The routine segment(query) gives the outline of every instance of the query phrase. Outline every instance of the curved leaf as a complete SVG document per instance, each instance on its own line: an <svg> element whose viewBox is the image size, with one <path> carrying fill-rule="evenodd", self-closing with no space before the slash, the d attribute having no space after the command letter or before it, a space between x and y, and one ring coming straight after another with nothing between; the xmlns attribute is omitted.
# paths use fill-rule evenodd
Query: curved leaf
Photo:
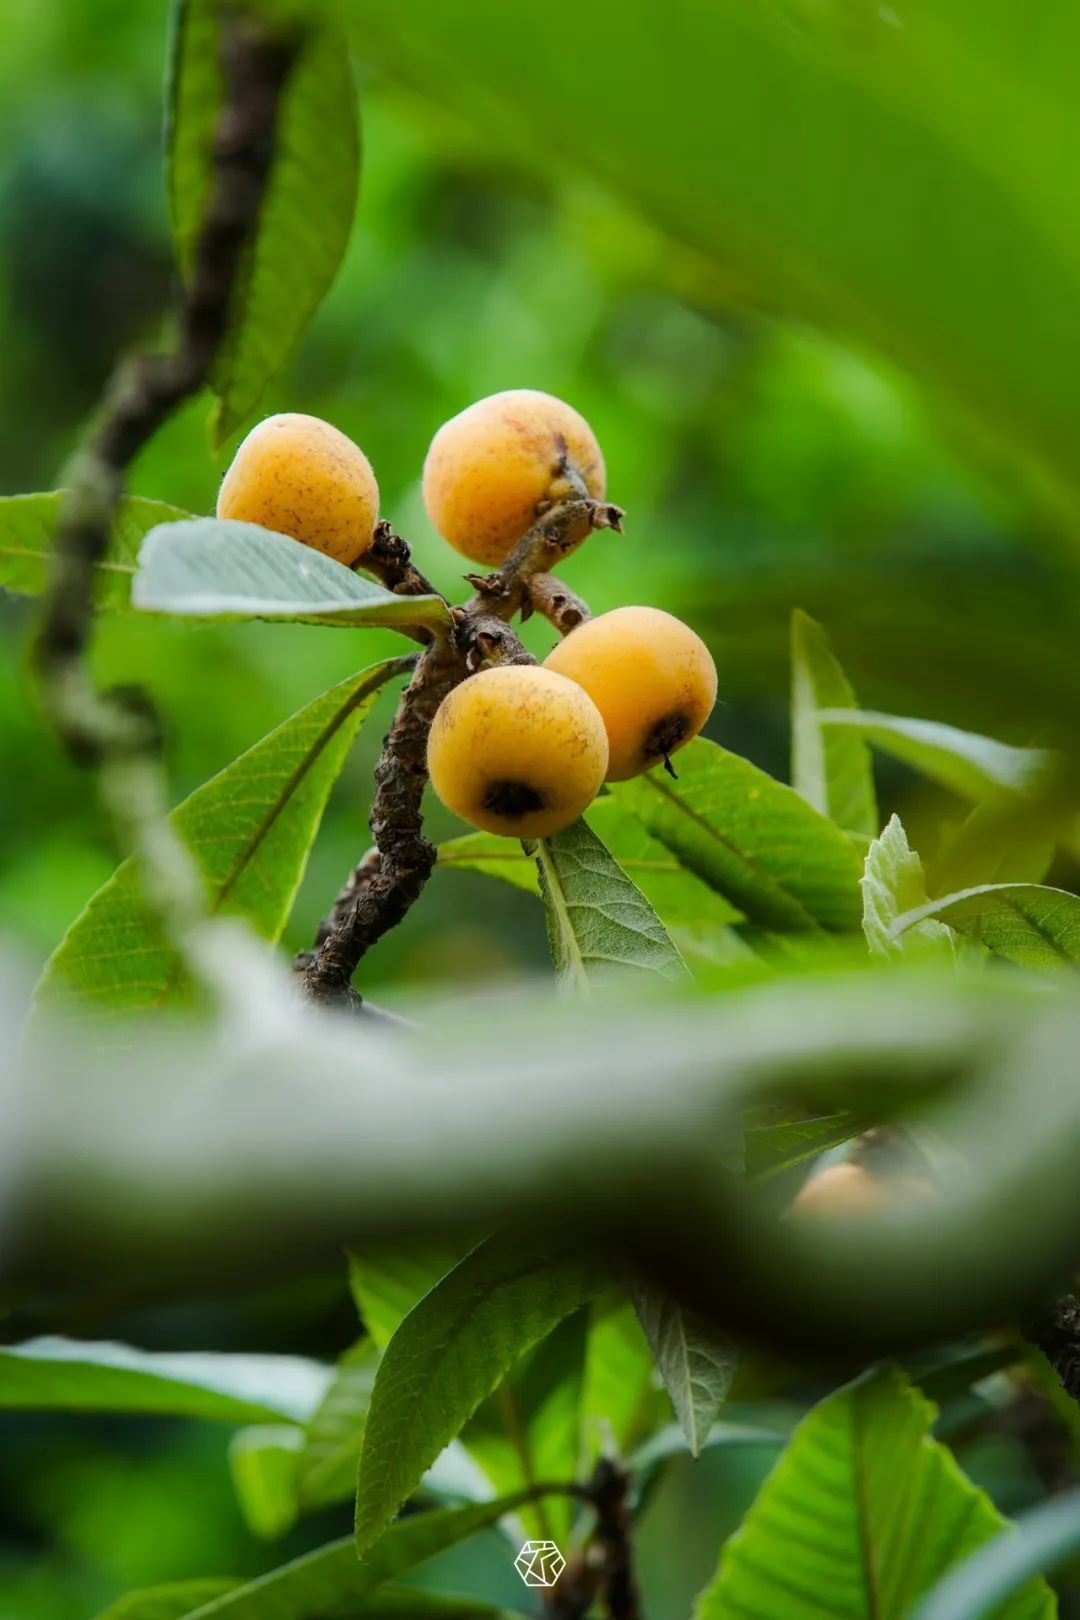
<svg viewBox="0 0 1080 1620"><path fill-rule="evenodd" d="M512 1368L492 1396L482 1403L461 1433L461 1442L497 1494L520 1490L534 1481L577 1479L581 1449L582 1394L587 1335L586 1312L578 1310L565 1318ZM520 1518L527 1535L562 1542L570 1533L577 1504L568 1496L543 1499L522 1507Z"/></svg>
<svg viewBox="0 0 1080 1620"><path fill-rule="evenodd" d="M1049 750L1016 747L939 722L900 717L875 712L836 708L822 711L820 718L831 726L856 730L881 751L909 765L964 798L977 801L1002 789L1025 794L1037 786L1055 757Z"/></svg>
<svg viewBox="0 0 1080 1620"><path fill-rule="evenodd" d="M466 1538L494 1524L530 1497L528 1493L481 1504L418 1513L393 1526L360 1562L352 1537L342 1538L192 1608L170 1611L170 1620L288 1620L340 1620L344 1616L407 1620L408 1616L442 1615L461 1617L495 1614L485 1605L385 1585ZM139 1607L132 1598L129 1607L109 1616L110 1620L155 1620L154 1609Z"/></svg>
<svg viewBox="0 0 1080 1620"><path fill-rule="evenodd" d="M534 847L553 960L561 978L581 988L622 971L645 971L673 980L689 977L685 965L649 902L582 819Z"/></svg>
<svg viewBox="0 0 1080 1620"><path fill-rule="evenodd" d="M97 1620L181 1620L240 1585L239 1580L203 1578L176 1582L139 1590L126 1595L97 1617Z"/></svg>
<svg viewBox="0 0 1080 1620"><path fill-rule="evenodd" d="M644 1282L633 1289L635 1307L692 1456L698 1456L729 1391L739 1356L734 1345L693 1313Z"/></svg>
<svg viewBox="0 0 1080 1620"><path fill-rule="evenodd" d="M428 1467L520 1357L603 1286L602 1267L589 1254L553 1252L553 1244L508 1233L479 1245L413 1307L387 1346L375 1382L361 1456L356 1511L356 1545L362 1559Z"/></svg>
<svg viewBox="0 0 1080 1620"><path fill-rule="evenodd" d="M165 135L166 189L170 224L181 271L186 279L191 271L196 241L210 193L214 137L218 113L225 89L221 54L219 0L171 0Z"/></svg>
<svg viewBox="0 0 1080 1620"><path fill-rule="evenodd" d="M1034 30L1022 8L944 0L932 6L868 7L674 0L663 11L663 50L656 49L656 8L647 0L520 0L512 32L492 28L488 0L339 1L361 49L485 127L489 136L548 170L583 169L667 232L713 259L722 294L749 297L875 347L920 376L1074 516L1078 502L1080 447L1072 358L1080 347L1080 231L1071 197L1080 151L1065 65L1080 54L1080 20L1072 7L1056 6ZM590 91L590 118L579 118L579 61L604 61L604 79Z"/></svg>
<svg viewBox="0 0 1080 1620"><path fill-rule="evenodd" d="M359 124L355 90L346 41L334 27L311 27L286 85L279 116L273 164L254 239L248 249L225 340L215 360L211 380L219 401L211 421L215 448L252 413L268 381L281 369L334 279L347 246L356 205L359 168ZM215 125L221 100L220 10L217 0L184 0L175 14L168 137L168 187L171 216L182 270L188 274L209 191L209 172Z"/></svg>
<svg viewBox="0 0 1080 1620"><path fill-rule="evenodd" d="M879 823L870 750L860 735L828 724L822 717L822 709L855 708L855 696L820 624L796 608L791 618L792 713L792 785L812 806L845 830L872 839L879 829Z"/></svg>
<svg viewBox="0 0 1080 1620"><path fill-rule="evenodd" d="M460 1261L471 1245L460 1243L429 1243L422 1246L400 1246L388 1251L349 1251L349 1285L367 1335L379 1350L384 1350L405 1317L422 1298Z"/></svg>
<svg viewBox="0 0 1080 1620"><path fill-rule="evenodd" d="M0 497L0 586L18 594L41 595L48 584L55 537L65 491ZM164 502L127 495L121 499L107 555L95 571L95 603L100 608L116 609L128 606L139 548L147 533L158 526L190 518L190 514Z"/></svg>
<svg viewBox="0 0 1080 1620"><path fill-rule="evenodd" d="M859 858L841 831L790 788L716 744L699 738L679 752L677 782L656 771L614 787L616 796L683 865L721 893L751 921L776 931L853 930L859 928Z"/></svg>
<svg viewBox="0 0 1080 1620"><path fill-rule="evenodd" d="M1035 1576L1048 1574L1080 1548L1080 1491L1074 1490L1056 1499L1047 1501L1022 1516L1013 1527L982 1546L962 1564L945 1576L913 1613L910 1620L979 1620L1000 1613L999 1605Z"/></svg>
<svg viewBox="0 0 1080 1620"><path fill-rule="evenodd" d="M913 931L933 926L931 919L971 935L996 954L1031 968L1057 970L1080 962L1080 897L1063 890L1037 884L1001 884L976 887L924 903L899 915L891 925L889 936L902 944Z"/></svg>
<svg viewBox="0 0 1080 1620"><path fill-rule="evenodd" d="M592 1307L582 1397L583 1436L586 1465L609 1451L613 1440L619 1455L625 1456L643 1435L649 1434L667 1415L666 1398L655 1377L653 1355L634 1307L621 1288L605 1298L597 1299Z"/></svg>
<svg viewBox="0 0 1080 1620"><path fill-rule="evenodd" d="M833 1620L836 1615L873 1615L876 1620L903 1620L913 1603L954 1563L996 1533L1004 1523L989 1499L965 1478L948 1449L930 1437L936 1409L896 1370L888 1368L841 1389L814 1408L801 1423L742 1524L723 1549L717 1577L699 1598L694 1620L775 1620L780 1613L791 1620ZM996 1620L1053 1620L1055 1602L1043 1580L1030 1580L1002 1608Z"/></svg>
<svg viewBox="0 0 1080 1620"><path fill-rule="evenodd" d="M47 1337L0 1349L0 1409L138 1412L177 1415L240 1422L279 1417L304 1420L317 1406L330 1382L329 1370L316 1362L290 1357L188 1352L149 1353L114 1342L86 1342Z"/></svg>
<svg viewBox="0 0 1080 1620"><path fill-rule="evenodd" d="M139 555L139 569L132 587L132 602L141 609L192 618L252 618L347 626L414 626L445 627L450 622L448 605L439 596L399 596L290 537L247 523L205 517L154 529L147 536Z"/></svg>
<svg viewBox="0 0 1080 1620"><path fill-rule="evenodd" d="M869 1116L844 1111L838 1113L783 1120L744 1128L744 1154L746 1174L752 1179L765 1180L847 1141L867 1130L872 1122Z"/></svg>
<svg viewBox="0 0 1080 1620"><path fill-rule="evenodd" d="M350 1498L355 1490L357 1468L379 1357L375 1344L369 1338L360 1341L342 1356L321 1402L308 1420L304 1443L296 1463L296 1484L299 1506L303 1509Z"/></svg>
<svg viewBox="0 0 1080 1620"><path fill-rule="evenodd" d="M276 942L286 924L328 796L356 733L383 683L411 667L408 658L382 662L323 693L196 791L172 813L171 820L204 875L210 911L244 917L260 936ZM157 933L139 898L137 867L129 859L92 898L46 964L35 994L34 1010L101 1008L126 1013L183 1002L190 993L176 956Z"/></svg>
<svg viewBox="0 0 1080 1620"><path fill-rule="evenodd" d="M258 1425L237 1431L232 1437L229 1448L229 1463L235 1492L244 1517L253 1534L264 1539L276 1539L292 1527L297 1515L296 1471L298 1456L303 1444L303 1432L295 1425Z"/></svg>

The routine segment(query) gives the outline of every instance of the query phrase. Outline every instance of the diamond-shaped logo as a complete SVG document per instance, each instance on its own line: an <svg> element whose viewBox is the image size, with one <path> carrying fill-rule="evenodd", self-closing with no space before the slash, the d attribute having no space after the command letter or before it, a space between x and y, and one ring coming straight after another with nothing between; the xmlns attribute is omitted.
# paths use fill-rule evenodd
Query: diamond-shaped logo
<svg viewBox="0 0 1080 1620"><path fill-rule="evenodd" d="M565 1560L555 1542L550 1540L529 1540L524 1543L515 1560L515 1566L527 1586L548 1588L554 1586L565 1567Z"/></svg>

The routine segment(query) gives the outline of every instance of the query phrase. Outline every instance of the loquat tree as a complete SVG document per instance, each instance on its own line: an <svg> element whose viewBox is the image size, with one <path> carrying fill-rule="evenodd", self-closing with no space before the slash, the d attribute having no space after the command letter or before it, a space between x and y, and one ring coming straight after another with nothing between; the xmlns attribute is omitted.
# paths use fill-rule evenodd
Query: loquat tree
<svg viewBox="0 0 1080 1620"><path fill-rule="evenodd" d="M1080 1543L1074 1404L1080 1398L1075 1057L1080 929L1074 716L1061 692L1037 742L1006 742L937 721L862 709L823 627L796 607L790 617L792 782L782 782L718 741L715 601L684 608L710 640L662 607L630 602L595 615L566 579L583 547L651 545L610 499L599 438L570 403L527 387L473 401L410 452L434 535L477 568L453 594L431 584L434 565L385 518L368 455L332 422L294 411L251 425L202 516L125 492L131 464L176 410L208 390L215 452L248 425L334 276L355 212L358 121L346 23L354 11L409 80L446 76L468 95L486 62L493 107L518 94L522 52L501 56L489 7L282 5L179 0L172 28L168 184L180 282L169 347L121 362L57 491L0 502L2 583L43 599L30 654L46 719L99 795L125 859L56 945L11 1053L13 1144L0 1146L0 1254L9 1342L0 1347L0 1408L153 1413L233 1424L228 1466L253 1537L300 1538L252 1577L200 1569L121 1598L101 1620L330 1620L541 1613L551 1620L662 1614L641 1566L652 1493L749 1447L763 1465L693 1609L695 1620L1051 1619L1059 1601L1047 1578ZM399 649L324 692L171 810L160 715L146 690L98 684L92 652L98 610L206 621L254 620L400 635ZM849 292L855 334L897 333L935 376L962 358L958 397L1010 423L1051 507L1072 487L1074 416L995 322L993 387L971 386L974 309L949 325L892 284L895 254L842 253L831 213L860 118L837 130L827 109L886 77L883 62L855 71L860 25L816 46L805 119L791 120L831 183L789 196L794 313L818 319L828 273ZM364 956L411 912L439 864L514 886L544 908L556 984L381 1010L364 995ZM131 1306L272 1281L295 1303L328 1266L360 1318L335 1355L155 1352L68 1336L101 1295ZM721 143L728 190L685 200L703 148L692 119L670 177L626 131L611 16L588 76L614 124L593 134L600 177L638 175L641 204L729 270L776 218L742 174L746 151L795 138L771 109ZM285 965L276 954L327 800L379 692L402 686L365 803L370 826L310 948ZM740 62L797 98L803 22L676 4L695 120L714 106L708 62L722 55L724 118L738 112ZM925 868L897 815L880 810L873 754L952 795ZM982 1482L971 1438L1011 1443L1041 1480L1018 1535ZM445 1565L418 1585L418 1567L494 1526L499 1590L444 1591ZM922 137L964 129L951 165L932 166L962 250L970 165L968 126L951 113L919 122ZM525 3L538 60L595 34L593 15ZM428 786L466 828L437 846L424 828ZM992 142L979 161L1013 187L1019 158ZM908 129L888 126L875 147L887 174ZM517 632L531 618L552 645L539 662ZM952 45L920 97L961 70ZM1064 225L1028 232L1037 262ZM900 79L874 107L896 116ZM985 74L1012 52L973 53Z"/></svg>

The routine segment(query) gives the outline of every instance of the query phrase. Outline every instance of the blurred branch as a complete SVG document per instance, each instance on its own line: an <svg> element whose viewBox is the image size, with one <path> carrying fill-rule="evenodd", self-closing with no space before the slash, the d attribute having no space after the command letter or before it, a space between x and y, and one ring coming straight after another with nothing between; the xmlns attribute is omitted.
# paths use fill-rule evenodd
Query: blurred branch
<svg viewBox="0 0 1080 1620"><path fill-rule="evenodd" d="M121 365L107 386L96 424L73 463L58 532L53 576L33 652L46 708L67 749L80 764L98 770L101 791L122 836L140 863L145 899L176 943L187 942L203 911L202 885L187 853L166 820L167 796L160 766L161 727L150 700L140 689L97 690L85 662L92 630L94 573L107 550L128 465L179 405L205 385L226 332L234 286L257 218L272 164L277 107L300 42L295 38L271 34L256 20L227 11L222 31L225 96L214 145L213 181L189 283L179 314L177 345L172 353L140 355Z"/></svg>
<svg viewBox="0 0 1080 1620"><path fill-rule="evenodd" d="M375 771L376 788L369 822L375 846L352 872L317 931L313 950L293 959L305 993L314 1003L359 1009L364 1003L350 983L366 951L403 919L420 894L434 867L437 852L423 834L422 801L427 779L427 740L435 715L446 694L470 674L490 664L536 662L507 625L514 613L532 606L534 584L541 603L562 595L562 612L589 612L571 592L556 593L536 580L596 528L619 528L621 509L577 494L578 487L562 469L551 485L553 502L517 545L501 569L489 576L468 576L478 592L466 605L454 608L451 633L429 641L402 699ZM362 565L401 595L432 589L413 567L406 543L383 524L376 539L375 567L366 556Z"/></svg>
<svg viewBox="0 0 1080 1620"><path fill-rule="evenodd" d="M517 1219L627 1257L720 1330L796 1353L870 1358L1006 1319L1025 1320L1060 1286L1080 1252L1080 1193L1075 1176L1080 1114L1074 1067L1080 1008L1075 996L893 972L781 979L711 1000L566 1003L552 997L471 999L434 1008L430 1028L383 1033L376 1025L312 1013L275 995L229 1043L146 1033L141 1047L94 1062L84 1049L43 1054L12 1097L0 1142L0 1187L8 1183L0 1250L6 1282L40 1290L80 1283L88 1268L152 1287L165 1268L175 1281L265 1274L327 1258L347 1244L441 1235ZM847 1222L813 1223L779 1219L771 1193L724 1167L739 1142L744 1108L782 1100L829 1110L855 1104L885 1120L912 1109L964 1152L970 1164L930 1199Z"/></svg>

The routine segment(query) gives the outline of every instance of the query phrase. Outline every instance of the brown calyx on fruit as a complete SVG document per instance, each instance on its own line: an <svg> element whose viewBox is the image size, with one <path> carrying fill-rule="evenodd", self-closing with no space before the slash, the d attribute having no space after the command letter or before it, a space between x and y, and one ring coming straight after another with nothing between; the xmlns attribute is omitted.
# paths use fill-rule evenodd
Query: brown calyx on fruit
<svg viewBox="0 0 1080 1620"><path fill-rule="evenodd" d="M647 736L642 750L648 759L662 759L665 770L673 779L678 779L670 757L687 738L690 723L685 713L676 711L663 718Z"/></svg>
<svg viewBox="0 0 1080 1620"><path fill-rule="evenodd" d="M493 783L484 798L484 808L511 821L543 809L546 802L537 790L525 782L513 780L504 780Z"/></svg>

